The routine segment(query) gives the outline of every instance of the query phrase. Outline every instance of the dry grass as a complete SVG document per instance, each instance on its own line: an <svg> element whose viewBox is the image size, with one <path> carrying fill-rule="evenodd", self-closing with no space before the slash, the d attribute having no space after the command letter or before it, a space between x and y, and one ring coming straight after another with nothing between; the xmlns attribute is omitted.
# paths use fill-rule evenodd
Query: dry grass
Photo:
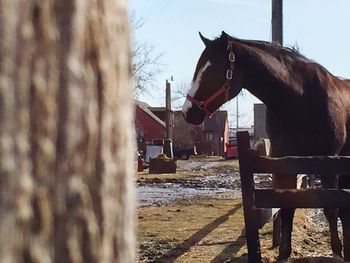
<svg viewBox="0 0 350 263"><path fill-rule="evenodd" d="M235 170L239 170L239 165L238 160L234 159L235 160L227 160L219 162L214 166L214 168L219 169L225 169L229 170L231 169Z"/></svg>
<svg viewBox="0 0 350 263"><path fill-rule="evenodd" d="M202 155L198 155L196 156L192 156L191 155L190 160L201 161L220 161L224 160L224 158L220 156L210 156Z"/></svg>
<svg viewBox="0 0 350 263"><path fill-rule="evenodd" d="M221 262L225 258L229 258L234 250L236 252L244 246L244 239L242 235L243 223L243 216L241 207L241 203L237 200L203 199L198 200L190 200L184 201L179 204L175 204L164 207L148 207L139 209L139 218L140 222L138 231L139 241L150 240L154 239L161 240L170 240L175 247L163 256L158 258L156 262L166 262L170 260L175 260L175 262L209 262L217 260L213 262Z"/></svg>
<svg viewBox="0 0 350 263"><path fill-rule="evenodd" d="M233 200L210 198L187 200L161 207L147 207L139 208L138 213L139 218L138 237L140 243L147 241L155 241L169 245L167 250L160 252L162 248L147 248L159 250L152 260L140 260L140 262L217 262L247 262L246 249L244 233L244 223L242 207L240 200ZM329 239L326 232L314 232L302 210L297 210L294 221L293 240L293 249L292 258L287 262L334 262L327 258L322 258L330 254ZM268 223L260 232L262 254L271 262L275 261L279 251L272 247L272 224Z"/></svg>
<svg viewBox="0 0 350 263"><path fill-rule="evenodd" d="M160 182L167 181L171 179L188 179L207 176L207 174L202 172L203 171L178 171L175 173L155 174L149 174L147 169L145 171L137 173L137 179L138 179L142 181L155 180Z"/></svg>
<svg viewBox="0 0 350 263"><path fill-rule="evenodd" d="M212 263L231 262L247 262L247 249L245 244L243 210L240 199L226 199L215 197L185 199L159 207L139 207L138 212L139 223L138 228L138 240L141 245L140 262L186 262L197 263L208 262ZM327 231L319 232L315 231L302 210L297 210L295 215L292 241L293 245L292 257L288 262L300 263L305 262L337 262L325 257L331 254L328 235ZM192 179L208 175L206 171L181 171L174 174L151 175L146 172L138 173L138 180L143 181L162 182L174 179ZM278 248L272 248L272 224L268 223L260 232L261 250L267 262L275 262L278 254ZM235 160L215 162L214 169L238 169L238 162Z"/></svg>
<svg viewBox="0 0 350 263"><path fill-rule="evenodd" d="M147 169L142 172L137 172L137 179L140 180L146 180L144 181L156 179L160 182L166 181L170 179L189 179L199 177L203 177L208 175L208 173L212 173L212 171L205 171L198 169L194 169L190 171L182 170L178 169L176 173L154 174L149 174ZM202 157L202 158L195 159L196 162L202 161L209 162L216 162L211 169L229 170L234 171L238 171L239 167L238 160L225 160L220 157L214 158L216 157L205 157L207 158ZM178 167L187 162L192 162L193 160L191 159L186 161L178 160ZM218 161L217 158L221 158ZM214 160L210 159L213 158Z"/></svg>

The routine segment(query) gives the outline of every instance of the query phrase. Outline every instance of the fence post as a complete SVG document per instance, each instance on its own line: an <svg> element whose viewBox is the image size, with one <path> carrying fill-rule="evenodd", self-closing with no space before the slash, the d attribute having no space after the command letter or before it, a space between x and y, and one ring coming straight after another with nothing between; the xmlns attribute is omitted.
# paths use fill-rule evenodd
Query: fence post
<svg viewBox="0 0 350 263"><path fill-rule="evenodd" d="M279 211L274 215L273 220L273 226L272 243L272 247L276 247L280 245L281 239L281 222L280 211Z"/></svg>
<svg viewBox="0 0 350 263"><path fill-rule="evenodd" d="M252 169L252 165L249 154L250 145L249 132L237 132L237 137L240 171L241 185L243 205L244 216L245 224L245 232L247 244L248 254L248 258L249 262L257 263L261 262L260 243L259 239L258 226L256 215L254 200L254 181Z"/></svg>

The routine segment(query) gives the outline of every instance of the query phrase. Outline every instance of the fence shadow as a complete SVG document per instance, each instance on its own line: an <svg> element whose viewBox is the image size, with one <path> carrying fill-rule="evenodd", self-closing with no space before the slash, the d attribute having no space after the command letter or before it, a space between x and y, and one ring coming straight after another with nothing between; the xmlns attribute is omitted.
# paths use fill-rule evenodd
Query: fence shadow
<svg viewBox="0 0 350 263"><path fill-rule="evenodd" d="M230 209L227 213L215 219L215 220L208 224L206 226L199 230L187 239L182 243L177 246L164 255L156 259L154 262L165 262L169 263L173 262L178 258L187 252L195 245L209 234L220 225L228 220L229 216L233 215L234 213L242 207L242 203L238 203L240 204L236 204L234 208Z"/></svg>
<svg viewBox="0 0 350 263"><path fill-rule="evenodd" d="M262 263L284 263L288 262L289 263L339 263L344 262L343 260L330 258L328 257L306 257L295 259L288 259L288 261L280 261L262 256ZM248 256L249 255L245 254L241 256L236 258L232 258L225 261L221 261L221 262L232 263L249 263L248 260Z"/></svg>
<svg viewBox="0 0 350 263"><path fill-rule="evenodd" d="M344 262L343 260L339 259L332 258L326 257L303 257L305 258L295 259L290 260L291 263L337 263Z"/></svg>
<svg viewBox="0 0 350 263"><path fill-rule="evenodd" d="M244 230L242 230L241 235L234 241L229 244L226 248L222 250L222 252L215 257L211 262L212 263L230 262L235 259L233 259L232 256L234 255L245 245L246 241L245 237ZM237 261L233 261L236 262L245 262L247 259L247 257L244 257L244 259L238 258L236 258ZM239 261L240 260L244 260L243 261Z"/></svg>

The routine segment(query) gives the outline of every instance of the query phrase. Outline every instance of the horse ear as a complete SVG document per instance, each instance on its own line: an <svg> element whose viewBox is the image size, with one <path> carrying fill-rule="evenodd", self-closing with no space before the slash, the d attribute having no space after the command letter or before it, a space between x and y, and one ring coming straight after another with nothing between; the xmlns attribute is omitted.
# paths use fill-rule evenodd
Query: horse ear
<svg viewBox="0 0 350 263"><path fill-rule="evenodd" d="M205 45L205 46L209 46L207 45L212 41L204 37L201 33L200 31L199 33L200 37L203 42Z"/></svg>
<svg viewBox="0 0 350 263"><path fill-rule="evenodd" d="M226 32L222 31L221 36L222 39L227 39L228 35Z"/></svg>

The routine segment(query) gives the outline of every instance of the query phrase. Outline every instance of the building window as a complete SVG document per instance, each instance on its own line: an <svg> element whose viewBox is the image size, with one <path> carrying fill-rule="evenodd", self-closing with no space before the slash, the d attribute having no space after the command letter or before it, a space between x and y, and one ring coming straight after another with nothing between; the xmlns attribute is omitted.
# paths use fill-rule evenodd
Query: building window
<svg viewBox="0 0 350 263"><path fill-rule="evenodd" d="M205 139L208 140L214 140L214 132L212 131L205 131Z"/></svg>

